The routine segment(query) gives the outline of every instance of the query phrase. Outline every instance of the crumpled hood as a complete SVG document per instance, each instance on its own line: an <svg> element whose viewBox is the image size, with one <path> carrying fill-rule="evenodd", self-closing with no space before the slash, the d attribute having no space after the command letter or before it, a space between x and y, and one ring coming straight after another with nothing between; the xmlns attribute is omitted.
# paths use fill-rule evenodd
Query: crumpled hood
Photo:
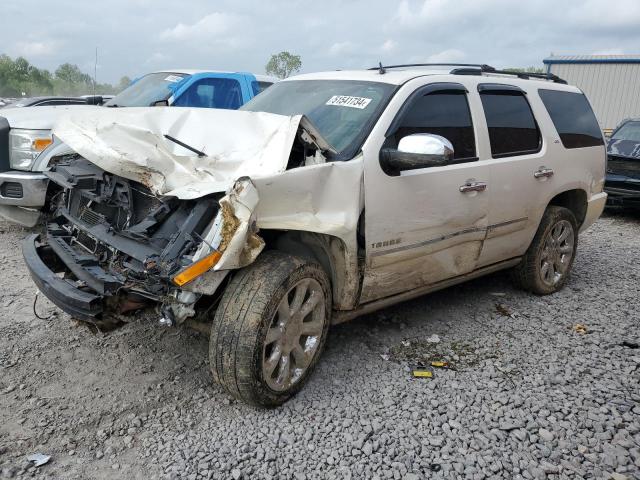
<svg viewBox="0 0 640 480"><path fill-rule="evenodd" d="M63 106L17 107L0 109L0 116L5 117L9 123L11 128L23 129L50 130L59 118L69 113L80 112L87 113L103 107L84 105L65 105Z"/></svg>
<svg viewBox="0 0 640 480"><path fill-rule="evenodd" d="M636 159L640 159L640 142L629 140L619 140L611 139L608 144L607 149L607 154L612 155Z"/></svg>
<svg viewBox="0 0 640 480"><path fill-rule="evenodd" d="M143 184L159 195L175 196L181 199L193 199L212 193L225 191L239 178L244 176L257 177L276 174L285 170L302 116L287 116L258 112L171 107L149 107L145 108L102 108L85 115L80 113L63 116L55 125L53 133L77 153L106 171ZM168 139L165 134L205 154L200 156Z"/></svg>

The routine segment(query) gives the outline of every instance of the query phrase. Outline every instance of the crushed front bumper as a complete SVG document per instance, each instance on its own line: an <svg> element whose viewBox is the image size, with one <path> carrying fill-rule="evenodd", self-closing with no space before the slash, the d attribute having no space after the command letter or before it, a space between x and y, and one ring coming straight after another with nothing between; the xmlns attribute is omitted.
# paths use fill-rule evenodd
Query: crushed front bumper
<svg viewBox="0 0 640 480"><path fill-rule="evenodd" d="M608 196L607 204L613 206L617 205L622 206L640 207L640 178L625 176L626 175L607 174L604 189Z"/></svg>
<svg viewBox="0 0 640 480"><path fill-rule="evenodd" d="M25 262L32 278L41 292L54 304L73 317L82 320L93 322L99 319L103 312L103 296L80 289L78 285L57 275L52 269L61 271L67 265L49 245L40 243L38 234L29 235L24 241L22 249Z"/></svg>

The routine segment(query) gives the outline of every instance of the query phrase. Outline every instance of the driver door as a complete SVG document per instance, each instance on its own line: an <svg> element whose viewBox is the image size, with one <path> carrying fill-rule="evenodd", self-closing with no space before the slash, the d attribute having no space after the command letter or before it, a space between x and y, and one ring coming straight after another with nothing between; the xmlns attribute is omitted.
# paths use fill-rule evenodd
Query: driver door
<svg viewBox="0 0 640 480"><path fill-rule="evenodd" d="M468 273L476 268L486 234L488 213L489 169L478 161L476 135L466 87L457 83L434 83L415 88L403 99L398 92L386 111L395 111L393 103L402 102L397 115L383 135L377 135L379 124L373 132L378 141L369 142L363 147L364 165L366 266L360 303L364 303ZM452 163L442 166L406 170L394 175L386 173L380 163L381 149L397 148L400 139L415 133L430 133L445 137L455 147Z"/></svg>

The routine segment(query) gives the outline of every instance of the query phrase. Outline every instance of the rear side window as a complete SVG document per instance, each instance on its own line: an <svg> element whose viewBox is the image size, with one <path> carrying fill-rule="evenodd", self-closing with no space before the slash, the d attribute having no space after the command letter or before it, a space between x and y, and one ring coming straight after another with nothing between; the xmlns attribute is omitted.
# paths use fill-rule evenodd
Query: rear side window
<svg viewBox="0 0 640 480"><path fill-rule="evenodd" d="M523 92L516 90L495 90L480 91L481 98L489 132L492 157L497 158L508 156L524 155L539 151L541 144L541 136L529 104Z"/></svg>
<svg viewBox="0 0 640 480"><path fill-rule="evenodd" d="M259 81L252 81L251 84L253 92L253 95L256 96L267 88L271 86L273 83L269 82Z"/></svg>
<svg viewBox="0 0 640 480"><path fill-rule="evenodd" d="M465 91L444 90L426 94L413 100L410 108L403 117L394 135L396 146L403 137L417 133L427 133L436 134L446 138L451 142L454 148L454 160L476 160L474 130L466 95Z"/></svg>
<svg viewBox="0 0 640 480"><path fill-rule="evenodd" d="M580 93L540 89L539 94L551 118L565 148L569 149L576 148L599 146L604 144L601 131L596 118L586 97Z"/></svg>

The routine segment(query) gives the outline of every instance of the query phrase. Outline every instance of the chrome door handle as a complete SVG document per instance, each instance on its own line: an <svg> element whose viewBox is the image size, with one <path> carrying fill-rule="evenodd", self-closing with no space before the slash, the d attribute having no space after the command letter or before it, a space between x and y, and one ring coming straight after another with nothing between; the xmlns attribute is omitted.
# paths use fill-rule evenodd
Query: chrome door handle
<svg viewBox="0 0 640 480"><path fill-rule="evenodd" d="M553 176L554 175L554 171L552 169L544 167L540 167L535 173L534 171L534 177L537 178L548 178Z"/></svg>
<svg viewBox="0 0 640 480"><path fill-rule="evenodd" d="M459 191L462 193L471 192L481 192L487 189L487 185L485 182L481 182L469 181L463 185L459 187Z"/></svg>

